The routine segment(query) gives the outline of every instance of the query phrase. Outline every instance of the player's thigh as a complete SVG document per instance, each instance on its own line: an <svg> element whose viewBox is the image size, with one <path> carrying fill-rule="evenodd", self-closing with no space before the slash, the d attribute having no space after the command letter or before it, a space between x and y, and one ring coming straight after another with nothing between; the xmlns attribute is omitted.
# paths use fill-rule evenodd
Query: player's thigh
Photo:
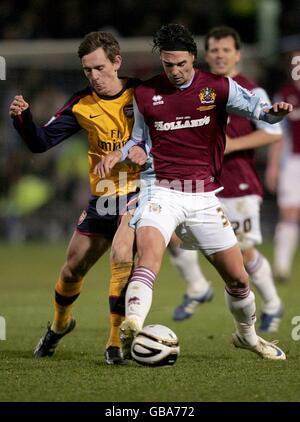
<svg viewBox="0 0 300 422"><path fill-rule="evenodd" d="M213 196L207 199L207 205L203 209L196 212L187 218L187 220L176 229L176 234L181 238L182 242L181 247L185 249L199 249L207 256L227 249L235 245L237 242L236 236L235 236L230 222L224 213L218 197Z"/></svg>
<svg viewBox="0 0 300 422"><path fill-rule="evenodd" d="M84 275L97 261L108 249L111 243L111 239L100 235L88 236L75 231L72 237L68 247L67 254L67 258L66 265L71 271L76 273L80 273L80 275Z"/></svg>
<svg viewBox="0 0 300 422"><path fill-rule="evenodd" d="M121 217L120 223L116 233L113 239L111 250L111 254L110 256L111 262L117 263L128 262L133 260L134 253L135 247L135 230L131 227L129 225L133 212L129 212Z"/></svg>
<svg viewBox="0 0 300 422"><path fill-rule="evenodd" d="M227 217L230 221L241 248L243 250L253 247L254 245L261 244L262 238L260 223L260 212L261 198L257 195L247 195L242 197L232 198L220 198L223 210Z"/></svg>
<svg viewBox="0 0 300 422"><path fill-rule="evenodd" d="M164 238L166 247L169 243L172 235L175 229L185 218L182 203L182 198L170 189L162 188L153 188L150 192L146 190L141 194L139 201L139 205L135 212L130 224L138 229L145 227L151 227L157 229Z"/></svg>

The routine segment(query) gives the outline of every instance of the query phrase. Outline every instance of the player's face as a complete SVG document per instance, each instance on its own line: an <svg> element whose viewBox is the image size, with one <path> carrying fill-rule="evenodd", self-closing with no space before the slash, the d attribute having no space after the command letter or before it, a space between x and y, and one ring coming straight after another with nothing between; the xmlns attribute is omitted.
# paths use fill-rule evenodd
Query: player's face
<svg viewBox="0 0 300 422"><path fill-rule="evenodd" d="M122 62L121 56L116 56L114 64L107 57L103 49L99 47L98 49L89 54L82 57L82 64L84 72L94 90L100 95L115 95L119 89L117 72Z"/></svg>
<svg viewBox="0 0 300 422"><path fill-rule="evenodd" d="M229 36L221 39L209 38L208 43L208 48L205 57L208 64L212 73L219 75L232 77L236 75L238 71L236 66L240 59L240 51L236 49L235 44L233 37Z"/></svg>
<svg viewBox="0 0 300 422"><path fill-rule="evenodd" d="M180 86L186 83L192 79L194 72L193 65L194 59L194 55L186 51L161 51L161 59L163 66L165 72L170 82L174 85Z"/></svg>

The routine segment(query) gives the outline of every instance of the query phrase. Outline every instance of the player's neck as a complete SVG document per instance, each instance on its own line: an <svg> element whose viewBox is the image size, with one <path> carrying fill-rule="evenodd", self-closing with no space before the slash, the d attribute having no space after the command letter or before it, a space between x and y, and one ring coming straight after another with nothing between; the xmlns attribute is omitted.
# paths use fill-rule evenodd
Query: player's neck
<svg viewBox="0 0 300 422"><path fill-rule="evenodd" d="M109 96L114 96L118 94L123 88L127 81L127 79L121 79L117 77L114 82L113 82L109 91L106 95Z"/></svg>
<svg viewBox="0 0 300 422"><path fill-rule="evenodd" d="M237 76L239 73L238 69L235 68L233 69L229 72L228 73L226 76L233 78Z"/></svg>
<svg viewBox="0 0 300 422"><path fill-rule="evenodd" d="M192 83L194 79L195 74L195 70L193 68L191 72L191 73L188 79L188 81L181 85L174 85L178 88L182 90L183 89L185 89L189 87Z"/></svg>

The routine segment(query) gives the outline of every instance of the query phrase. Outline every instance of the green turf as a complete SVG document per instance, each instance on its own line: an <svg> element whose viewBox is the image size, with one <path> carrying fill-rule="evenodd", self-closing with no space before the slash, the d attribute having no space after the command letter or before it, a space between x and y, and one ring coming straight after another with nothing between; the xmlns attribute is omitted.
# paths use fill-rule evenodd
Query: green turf
<svg viewBox="0 0 300 422"><path fill-rule="evenodd" d="M288 355L288 360L282 362L264 361L250 352L234 349L230 343L230 337L233 327L231 317L224 304L222 282L212 267L201 259L205 273L213 283L215 290L214 302L200 306L194 317L187 321L175 323L171 318L174 307L181 301L184 285L167 257L155 289L153 304L147 323L161 323L168 326L176 332L180 340L181 354L175 366L170 368L145 368L133 363L126 367L112 367L104 365L103 356L108 328L108 314L107 295L109 275L108 257L104 257L87 276L83 292L76 304L74 312L77 322L77 329L62 341L54 357L35 361L31 356L33 348L44 331L48 320L52 318L52 296L53 286L65 254L65 245L32 245L20 246L0 245L1 267L0 315L6 317L7 329L7 341L0 341L1 371L0 401L81 401L114 402L135 401L139 402L236 401L300 401L300 373L299 369L300 341L293 341L291 337L293 315L300 315L299 296L299 251L296 259L292 280L287 284L278 287L285 304L286 312L277 338ZM271 257L271 247L267 246L262 249L267 256ZM273 335L266 335L267 340Z"/></svg>

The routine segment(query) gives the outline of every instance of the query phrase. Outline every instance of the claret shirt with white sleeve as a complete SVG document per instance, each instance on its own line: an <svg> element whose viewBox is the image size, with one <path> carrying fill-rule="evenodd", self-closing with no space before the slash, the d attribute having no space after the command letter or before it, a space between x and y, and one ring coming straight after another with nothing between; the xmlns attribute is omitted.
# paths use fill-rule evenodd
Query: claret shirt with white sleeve
<svg viewBox="0 0 300 422"><path fill-rule="evenodd" d="M134 111L135 121L133 129L132 138L123 149L123 159L127 156L130 147L141 142L146 142L150 149L150 164L141 175L142 178L150 177L160 181L165 180L169 182L173 180L178 180L183 183L189 180L195 189L199 180L203 181L204 191L212 191L221 187L220 178L226 140L226 129L228 113L233 113L252 119L260 119L274 124L282 119L263 111L271 106L266 102L239 85L230 78L215 75L196 69L191 82L181 89L171 84L164 73L156 76L138 86L135 91Z"/></svg>

